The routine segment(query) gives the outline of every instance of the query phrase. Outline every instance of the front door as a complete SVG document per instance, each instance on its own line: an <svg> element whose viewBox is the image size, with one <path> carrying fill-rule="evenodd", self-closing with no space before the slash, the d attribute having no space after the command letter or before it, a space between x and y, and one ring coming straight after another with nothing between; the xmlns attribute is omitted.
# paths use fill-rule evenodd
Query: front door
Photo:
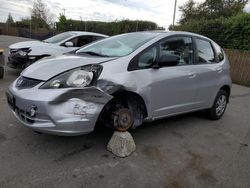
<svg viewBox="0 0 250 188"><path fill-rule="evenodd" d="M159 59L162 56L167 54L172 55L179 56L179 62L176 66L166 67L162 67L158 69L151 69L152 75L151 106L152 104L153 116L154 118L158 118L166 116L190 111L194 109L196 103L195 98L197 85L196 84L196 73L193 69L194 65L194 59L193 42L191 37L187 36L175 36L162 40L159 44Z"/></svg>

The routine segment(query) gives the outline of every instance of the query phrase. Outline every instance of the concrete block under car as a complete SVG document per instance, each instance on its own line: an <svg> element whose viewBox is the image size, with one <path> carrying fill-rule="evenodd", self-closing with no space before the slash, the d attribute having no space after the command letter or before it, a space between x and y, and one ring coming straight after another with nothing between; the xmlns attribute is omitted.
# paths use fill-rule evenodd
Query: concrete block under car
<svg viewBox="0 0 250 188"><path fill-rule="evenodd" d="M4 56L3 52L4 52L1 48L0 50L0 79L2 79L4 75Z"/></svg>
<svg viewBox="0 0 250 188"><path fill-rule="evenodd" d="M107 146L108 151L112 152L114 154L119 157L126 157L130 155L136 150L136 146L134 141L133 138L129 132L123 132L115 131L110 140Z"/></svg>

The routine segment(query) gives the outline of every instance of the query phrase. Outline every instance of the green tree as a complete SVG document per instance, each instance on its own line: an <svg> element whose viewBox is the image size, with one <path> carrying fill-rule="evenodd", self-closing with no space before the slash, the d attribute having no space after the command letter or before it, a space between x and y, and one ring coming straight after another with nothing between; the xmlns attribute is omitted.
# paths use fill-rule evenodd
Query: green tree
<svg viewBox="0 0 250 188"><path fill-rule="evenodd" d="M242 13L232 17L226 21L226 27L227 29L223 32L224 34L224 41L226 45L224 45L228 48L233 48L246 50L250 50L250 14L248 13Z"/></svg>
<svg viewBox="0 0 250 188"><path fill-rule="evenodd" d="M137 31L154 30L161 30L165 29L158 26L155 22L136 20L137 21L126 20L109 22L89 21L83 21L68 19L62 15L60 15L59 20L57 23L57 29L60 31L65 31L74 30L85 31L85 23L86 25L87 31L101 33L109 35L116 35L122 33L133 32Z"/></svg>
<svg viewBox="0 0 250 188"><path fill-rule="evenodd" d="M8 17L6 21L6 23L10 25L14 23L13 17L12 16L10 12L8 15Z"/></svg>
<svg viewBox="0 0 250 188"><path fill-rule="evenodd" d="M179 21L180 24L184 24L192 21L196 19L197 19L197 17L199 10L197 8L197 3L193 0L189 0L189 1L184 4L184 5L179 7L179 9L181 13L181 17ZM172 27L173 26L169 27L172 28Z"/></svg>
<svg viewBox="0 0 250 188"><path fill-rule="evenodd" d="M60 31L66 31L67 29L67 24L68 24L66 16L64 14L60 13L59 16L59 21L57 23L57 29Z"/></svg>
<svg viewBox="0 0 250 188"><path fill-rule="evenodd" d="M49 27L52 23L53 17L52 19L52 14L51 14L49 9L47 5L42 1L44 0L35 0L33 6L31 14L32 24L35 28L49 28Z"/></svg>
<svg viewBox="0 0 250 188"><path fill-rule="evenodd" d="M183 5L179 7L181 14L181 18L179 21L180 24L186 24L193 21L193 20L197 20L206 19L206 20L211 19L215 19L220 17L227 18L237 15L239 13L243 12L243 10L248 0L206 0L202 3L198 3L193 0L189 0L188 2Z"/></svg>

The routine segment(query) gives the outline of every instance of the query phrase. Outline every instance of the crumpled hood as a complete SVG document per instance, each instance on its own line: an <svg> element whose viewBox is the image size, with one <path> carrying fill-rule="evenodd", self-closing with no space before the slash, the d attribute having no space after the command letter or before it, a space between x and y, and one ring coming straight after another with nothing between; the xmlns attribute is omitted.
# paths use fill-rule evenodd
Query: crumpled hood
<svg viewBox="0 0 250 188"><path fill-rule="evenodd" d="M71 69L90 64L96 64L108 61L115 59L114 57L89 57L73 55L63 55L58 57L50 58L46 58L39 61L31 65L22 72L21 75L25 77L30 78L46 81L51 78L61 73Z"/></svg>
<svg viewBox="0 0 250 188"><path fill-rule="evenodd" d="M9 48L12 49L30 48L32 50L29 53L30 56L50 55L61 55L61 54L66 52L74 50L71 48L64 48L57 45L59 44L52 44L39 41L27 41L25 42L21 42L10 45Z"/></svg>
<svg viewBox="0 0 250 188"><path fill-rule="evenodd" d="M26 42L21 42L15 43L9 46L10 49L14 49L27 48L38 47L36 46L43 47L49 46L52 44L44 43L46 42L36 41L24 41Z"/></svg>

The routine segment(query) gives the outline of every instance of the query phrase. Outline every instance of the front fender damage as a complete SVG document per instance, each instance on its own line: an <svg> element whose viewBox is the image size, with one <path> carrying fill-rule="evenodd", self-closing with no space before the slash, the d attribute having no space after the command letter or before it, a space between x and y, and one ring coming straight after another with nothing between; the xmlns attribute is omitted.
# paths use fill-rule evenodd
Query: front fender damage
<svg viewBox="0 0 250 188"><path fill-rule="evenodd" d="M116 93L121 93L128 92L128 88L120 84L115 83L111 81L105 80L98 80L95 86L78 89L69 89L60 95L56 97L53 101L49 102L54 108L64 112L65 115L71 116L80 117L81 120L85 120L87 121L91 119L97 121L99 117L106 108L113 104L111 101L115 96ZM133 128L134 128L142 124L143 121L146 116L145 110L143 105L141 101L141 103L135 98L127 93L120 97L120 99L127 103L128 107L132 113L134 118ZM105 115L111 115L109 112Z"/></svg>
<svg viewBox="0 0 250 188"><path fill-rule="evenodd" d="M96 121L101 111L105 104L109 102L113 97L96 87L85 87L87 88L77 89L70 89L58 96L52 101L49 102L50 105L53 105L54 109L58 109L60 111L64 111L64 114L69 115L67 116L73 115L82 119L80 120L86 120L93 119Z"/></svg>
<svg viewBox="0 0 250 188"><path fill-rule="evenodd" d="M133 91L134 85L134 83L127 83L123 85L115 83L111 81L102 79L103 80L99 80L97 85L101 90L106 92L108 94L116 97L120 97L118 98L124 102L122 103L127 103L127 106L133 115L134 119L134 121L132 127L134 128L141 125L143 122L144 118L148 117L147 116L147 111L143 100L132 94L131 89L131 87ZM110 107L108 106L113 105L113 103L108 103L106 107L107 108L109 109Z"/></svg>

